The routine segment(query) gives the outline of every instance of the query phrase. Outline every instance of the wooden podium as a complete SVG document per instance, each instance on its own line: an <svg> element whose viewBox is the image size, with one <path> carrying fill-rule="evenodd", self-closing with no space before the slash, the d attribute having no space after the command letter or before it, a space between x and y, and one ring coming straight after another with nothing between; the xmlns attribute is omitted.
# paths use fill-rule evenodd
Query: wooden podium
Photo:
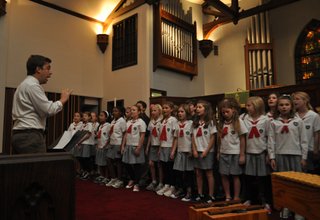
<svg viewBox="0 0 320 220"><path fill-rule="evenodd" d="M272 186L274 206L275 209L279 210L285 207L292 211L297 213L311 220L320 219L320 176L305 173L295 172L278 172L272 174Z"/></svg>
<svg viewBox="0 0 320 220"><path fill-rule="evenodd" d="M43 154L4 156L0 156L0 220L51 220L58 219L75 220L75 176L74 161L72 155L68 153L52 153L48 154Z"/></svg>

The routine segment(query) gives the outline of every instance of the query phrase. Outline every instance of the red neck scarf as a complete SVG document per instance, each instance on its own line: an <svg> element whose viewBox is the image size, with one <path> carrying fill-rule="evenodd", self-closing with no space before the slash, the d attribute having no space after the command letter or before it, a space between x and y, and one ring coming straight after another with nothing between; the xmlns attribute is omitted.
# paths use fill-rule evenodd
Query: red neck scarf
<svg viewBox="0 0 320 220"><path fill-rule="evenodd" d="M127 133L131 134L133 125L136 121L134 120L135 121L131 121L131 123L127 130Z"/></svg>
<svg viewBox="0 0 320 220"><path fill-rule="evenodd" d="M256 138L260 137L260 134L256 126L259 121L258 120L256 121L251 121L252 125L252 127L249 134L248 138L251 139L254 137L258 137Z"/></svg>
<svg viewBox="0 0 320 220"><path fill-rule="evenodd" d="M96 139L100 139L101 138L102 128L104 127L104 123L103 125L101 125L99 129L96 137L98 138Z"/></svg>
<svg viewBox="0 0 320 220"><path fill-rule="evenodd" d="M156 127L157 122L152 122L153 126L154 126L151 133L155 138L156 136L157 138L158 134Z"/></svg>
<svg viewBox="0 0 320 220"><path fill-rule="evenodd" d="M163 125L164 123L160 136L160 141L167 141L167 135L166 126L167 120L164 120Z"/></svg>
<svg viewBox="0 0 320 220"><path fill-rule="evenodd" d="M196 134L196 137L198 137L202 136L202 128L205 123L203 122L199 122L199 126Z"/></svg>
<svg viewBox="0 0 320 220"><path fill-rule="evenodd" d="M159 136L158 135L156 127L155 126L152 130L152 135L155 137Z"/></svg>
<svg viewBox="0 0 320 220"><path fill-rule="evenodd" d="M223 129L221 136L221 138L224 138L228 133L228 127L224 126ZM232 119L231 121L225 121L224 124L226 125L230 125L232 123Z"/></svg>
<svg viewBox="0 0 320 220"><path fill-rule="evenodd" d="M113 133L114 128L114 124L112 125L111 126L109 131L109 135L110 137Z"/></svg>
<svg viewBox="0 0 320 220"><path fill-rule="evenodd" d="M179 129L180 127L179 133L179 137L183 137L184 135L184 128L186 124L184 122L183 124L179 124Z"/></svg>
<svg viewBox="0 0 320 220"><path fill-rule="evenodd" d="M224 127L221 135L221 138L224 138L228 133L228 127Z"/></svg>
<svg viewBox="0 0 320 220"><path fill-rule="evenodd" d="M279 120L284 124L281 130L281 134L285 133L289 133L288 123L290 122L290 119L286 121L284 120Z"/></svg>

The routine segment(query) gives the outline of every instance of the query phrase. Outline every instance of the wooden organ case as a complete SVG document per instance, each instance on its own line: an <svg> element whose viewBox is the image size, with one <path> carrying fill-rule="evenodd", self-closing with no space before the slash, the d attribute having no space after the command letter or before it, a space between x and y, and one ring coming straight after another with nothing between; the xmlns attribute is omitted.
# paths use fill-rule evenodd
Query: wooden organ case
<svg viewBox="0 0 320 220"><path fill-rule="evenodd" d="M190 7L186 14L182 8L182 3L178 0L161 0L158 4L154 5L154 71L159 67L175 71L190 76L191 80L197 73L197 50L196 27L196 22L192 23L192 8Z"/></svg>

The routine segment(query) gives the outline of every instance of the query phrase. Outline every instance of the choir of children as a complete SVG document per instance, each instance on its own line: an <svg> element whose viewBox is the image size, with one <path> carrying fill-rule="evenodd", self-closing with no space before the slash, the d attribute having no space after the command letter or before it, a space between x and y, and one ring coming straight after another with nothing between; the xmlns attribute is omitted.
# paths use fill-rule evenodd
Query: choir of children
<svg viewBox="0 0 320 220"><path fill-rule="evenodd" d="M314 173L319 164L320 116L311 108L309 95L304 92L295 92L292 96L284 95L270 94L266 103L267 109L262 98L258 97L249 97L246 104L245 113L241 114L240 104L233 98L225 98L218 104L218 111L214 113L210 103L203 100L188 102L177 107L171 102L166 102L162 105L156 104L151 106L151 120L146 116L144 102L140 101L135 105L129 107L125 113L121 107L114 107L112 114L112 122L108 124L109 113L101 112L99 116L100 124L94 120L96 114L84 113L81 125L79 118L81 113L75 113L75 118L69 129L72 132L83 129L88 130L88 134L76 145L73 151L80 163L82 171L80 178L87 179L91 169L89 157L95 155L99 173L96 182L117 188L121 187L132 188L134 192L139 192L141 185L142 171L141 167L147 161L149 165L150 183L145 189L173 198L179 198L183 201L201 201L209 203L215 201L214 182L214 170L218 170L221 176L222 184L226 201L243 199L246 204L263 204L270 211L270 185L268 181L271 172L284 171L301 171ZM96 154L89 152L95 146Z"/></svg>

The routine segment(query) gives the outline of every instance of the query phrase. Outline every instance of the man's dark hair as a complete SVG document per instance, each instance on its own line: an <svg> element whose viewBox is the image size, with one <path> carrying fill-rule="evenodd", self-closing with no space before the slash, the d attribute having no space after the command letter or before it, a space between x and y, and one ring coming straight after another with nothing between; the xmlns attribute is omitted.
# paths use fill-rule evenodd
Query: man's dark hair
<svg viewBox="0 0 320 220"><path fill-rule="evenodd" d="M144 109L148 108L147 107L147 105L144 101L140 100L139 101L138 100L136 104L139 104L137 103L141 104Z"/></svg>
<svg viewBox="0 0 320 220"><path fill-rule="evenodd" d="M48 58L40 55L31 55L28 59L26 66L27 68L27 75L31 75L35 74L37 66L38 67L42 68L46 63L51 63L51 59Z"/></svg>

